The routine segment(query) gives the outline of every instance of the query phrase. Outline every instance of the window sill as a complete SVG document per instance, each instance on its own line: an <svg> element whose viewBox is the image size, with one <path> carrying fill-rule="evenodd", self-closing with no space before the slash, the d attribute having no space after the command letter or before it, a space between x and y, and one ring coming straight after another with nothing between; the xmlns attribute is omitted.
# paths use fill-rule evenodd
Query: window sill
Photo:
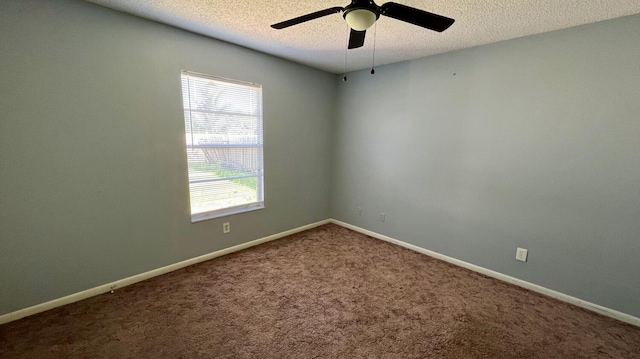
<svg viewBox="0 0 640 359"><path fill-rule="evenodd" d="M257 210L265 209L264 202L258 202L249 204L232 207L218 210L191 215L191 223L195 223L211 219L218 218L241 213Z"/></svg>

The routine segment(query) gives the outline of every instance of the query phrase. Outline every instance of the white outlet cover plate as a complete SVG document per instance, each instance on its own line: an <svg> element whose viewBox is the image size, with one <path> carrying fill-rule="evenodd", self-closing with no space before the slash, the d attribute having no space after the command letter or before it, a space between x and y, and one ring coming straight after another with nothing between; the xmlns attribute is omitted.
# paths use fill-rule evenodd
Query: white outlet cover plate
<svg viewBox="0 0 640 359"><path fill-rule="evenodd" d="M527 249L519 248L518 246L516 253L516 260L520 261L525 262L527 261L528 251Z"/></svg>

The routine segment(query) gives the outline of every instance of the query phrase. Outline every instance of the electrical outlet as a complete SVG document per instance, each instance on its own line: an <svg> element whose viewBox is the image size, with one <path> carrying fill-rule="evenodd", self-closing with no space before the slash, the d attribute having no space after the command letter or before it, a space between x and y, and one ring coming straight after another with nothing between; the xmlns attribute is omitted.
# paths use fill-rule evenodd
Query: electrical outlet
<svg viewBox="0 0 640 359"><path fill-rule="evenodd" d="M357 207L357 214L358 216L362 216L362 211L363 211L362 207Z"/></svg>
<svg viewBox="0 0 640 359"><path fill-rule="evenodd" d="M225 222L224 224L223 222L223 233L230 233L231 229L230 228L230 224L229 222Z"/></svg>
<svg viewBox="0 0 640 359"><path fill-rule="evenodd" d="M519 248L518 246L516 253L516 260L520 261L525 262L527 261L528 251L527 249Z"/></svg>
<svg viewBox="0 0 640 359"><path fill-rule="evenodd" d="M380 213L380 217L379 218L380 222L384 222L385 220L385 213Z"/></svg>

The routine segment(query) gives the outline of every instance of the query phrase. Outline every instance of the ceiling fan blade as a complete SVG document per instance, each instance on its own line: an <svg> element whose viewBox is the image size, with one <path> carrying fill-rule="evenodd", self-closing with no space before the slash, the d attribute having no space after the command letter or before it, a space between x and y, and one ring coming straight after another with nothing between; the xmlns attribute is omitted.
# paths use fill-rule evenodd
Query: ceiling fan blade
<svg viewBox="0 0 640 359"><path fill-rule="evenodd" d="M450 18L424 11L419 9L396 3L390 2L381 6L380 10L380 14L432 30L434 31L441 32L445 30L451 26L455 20Z"/></svg>
<svg viewBox="0 0 640 359"><path fill-rule="evenodd" d="M362 31L358 31L351 29L350 34L348 46L348 49L352 49L361 47L364 45L366 30Z"/></svg>
<svg viewBox="0 0 640 359"><path fill-rule="evenodd" d="M277 29L281 29L302 23L308 21L313 20L325 16L344 11L344 8L340 7L333 7L328 9L322 10L312 13L298 17L275 24L271 25L272 28Z"/></svg>

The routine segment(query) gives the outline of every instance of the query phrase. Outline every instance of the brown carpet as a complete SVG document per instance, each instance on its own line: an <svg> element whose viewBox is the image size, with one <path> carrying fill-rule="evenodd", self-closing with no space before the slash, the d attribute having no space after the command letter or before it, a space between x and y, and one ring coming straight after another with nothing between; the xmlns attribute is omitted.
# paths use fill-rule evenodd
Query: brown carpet
<svg viewBox="0 0 640 359"><path fill-rule="evenodd" d="M0 326L0 358L640 358L640 329L434 259L330 224L151 279L125 288Z"/></svg>

